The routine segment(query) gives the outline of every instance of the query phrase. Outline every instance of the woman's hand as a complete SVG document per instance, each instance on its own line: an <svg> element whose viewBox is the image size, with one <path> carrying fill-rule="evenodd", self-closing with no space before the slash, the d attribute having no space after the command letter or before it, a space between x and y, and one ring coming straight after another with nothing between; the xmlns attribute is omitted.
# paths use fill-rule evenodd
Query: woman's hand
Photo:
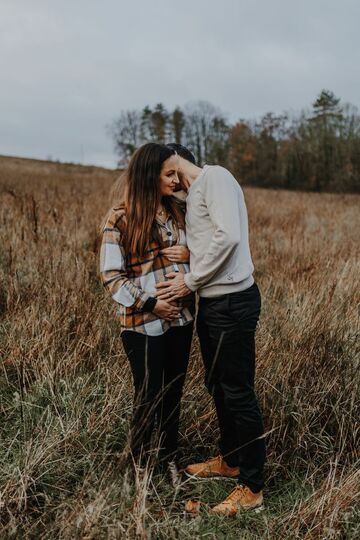
<svg viewBox="0 0 360 540"><path fill-rule="evenodd" d="M181 309L176 304L168 302L164 300L157 299L155 307L152 311L156 316L162 319L169 321L178 319Z"/></svg>
<svg viewBox="0 0 360 540"><path fill-rule="evenodd" d="M166 256L169 260L169 261L179 263L189 263L190 253L187 247L183 245L173 245L175 246L168 247L161 250L160 253Z"/></svg>

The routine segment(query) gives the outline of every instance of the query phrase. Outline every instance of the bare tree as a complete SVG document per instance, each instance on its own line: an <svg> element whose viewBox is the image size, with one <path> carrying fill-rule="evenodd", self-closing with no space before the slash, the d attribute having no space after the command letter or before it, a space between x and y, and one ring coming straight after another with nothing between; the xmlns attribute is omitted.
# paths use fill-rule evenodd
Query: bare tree
<svg viewBox="0 0 360 540"><path fill-rule="evenodd" d="M206 163L219 164L229 168L241 182L267 187L284 187L292 189L343 191L360 191L360 115L355 107L341 104L339 99L329 90L322 90L312 105L312 109L298 113L287 113L279 115L270 112L257 120L241 120L230 126L222 111L207 101L195 101L169 111L161 102L153 107L146 106L140 111L133 110L123 111L109 128L119 160L119 166L126 166L131 155L142 144L149 141L163 143L175 141L188 147L194 154L199 165Z"/></svg>
<svg viewBox="0 0 360 540"><path fill-rule="evenodd" d="M213 149L212 144L216 135L218 139L223 140L224 128L226 121L223 114L220 109L214 106L210 103L206 101L189 102L185 107L185 115L186 119L185 126L185 143L194 153L198 163L203 164L211 159L211 154Z"/></svg>
<svg viewBox="0 0 360 540"><path fill-rule="evenodd" d="M142 143L141 126L141 114L136 110L130 110L126 111L122 111L118 119L117 119L107 128L114 142L114 149L119 159L117 164L121 167L126 167L131 156L138 146Z"/></svg>

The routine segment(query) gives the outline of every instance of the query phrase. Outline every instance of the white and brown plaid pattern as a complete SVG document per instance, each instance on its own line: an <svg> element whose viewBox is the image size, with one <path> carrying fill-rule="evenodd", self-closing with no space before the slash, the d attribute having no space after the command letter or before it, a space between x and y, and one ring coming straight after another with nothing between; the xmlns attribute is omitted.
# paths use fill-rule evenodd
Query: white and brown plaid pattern
<svg viewBox="0 0 360 540"><path fill-rule="evenodd" d="M139 258L137 255L124 253L123 240L125 229L125 208L114 208L110 213L102 233L100 256L100 270L102 282L118 305L118 313L120 317L121 331L130 330L153 336L162 334L171 327L182 326L194 320L195 312L195 298L194 293L177 301L182 308L179 319L169 322L159 318L152 313L142 311L146 300L156 292L155 284L166 280L165 275L173 271L185 273L189 272L189 265L185 263L172 263L163 255L159 253L162 248L177 244L186 245L185 232L181 229L177 235L170 218L165 224L157 222L161 237L161 245L154 241L150 243L150 248L143 257Z"/></svg>

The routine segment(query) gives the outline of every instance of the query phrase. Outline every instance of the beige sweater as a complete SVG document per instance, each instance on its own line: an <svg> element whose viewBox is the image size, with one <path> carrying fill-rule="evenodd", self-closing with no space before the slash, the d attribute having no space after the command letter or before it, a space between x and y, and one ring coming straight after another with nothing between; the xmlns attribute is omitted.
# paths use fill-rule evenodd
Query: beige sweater
<svg viewBox="0 0 360 540"><path fill-rule="evenodd" d="M193 291L197 291L201 297L213 297L246 289L254 283L252 274L254 269L249 248L247 211L242 190L232 174L221 166L205 166L201 173L189 188L187 197L186 226L188 247L190 251L190 273L186 274L184 278L187 286Z"/></svg>

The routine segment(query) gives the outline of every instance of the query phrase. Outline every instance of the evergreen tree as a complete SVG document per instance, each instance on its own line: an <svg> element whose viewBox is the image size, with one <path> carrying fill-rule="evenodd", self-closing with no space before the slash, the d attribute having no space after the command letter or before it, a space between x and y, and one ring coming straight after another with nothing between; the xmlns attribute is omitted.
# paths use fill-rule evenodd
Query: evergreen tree
<svg viewBox="0 0 360 540"><path fill-rule="evenodd" d="M169 112L161 102L153 108L146 106L142 111L124 110L109 128L121 166L126 166L129 158L137 147L148 141L164 143L175 141L188 147L194 154L199 165L206 163L220 164L229 168L241 182L266 187L271 186L322 191L360 191L360 117L358 111L350 105L343 105L331 90L322 90L313 103L312 110L295 115L267 113L258 121L241 120L230 126L220 109L205 101L190 102L182 109L178 107Z"/></svg>
<svg viewBox="0 0 360 540"><path fill-rule="evenodd" d="M185 116L182 110L178 107L176 107L170 116L170 139L174 140L177 144L182 144L184 128L185 128Z"/></svg>

